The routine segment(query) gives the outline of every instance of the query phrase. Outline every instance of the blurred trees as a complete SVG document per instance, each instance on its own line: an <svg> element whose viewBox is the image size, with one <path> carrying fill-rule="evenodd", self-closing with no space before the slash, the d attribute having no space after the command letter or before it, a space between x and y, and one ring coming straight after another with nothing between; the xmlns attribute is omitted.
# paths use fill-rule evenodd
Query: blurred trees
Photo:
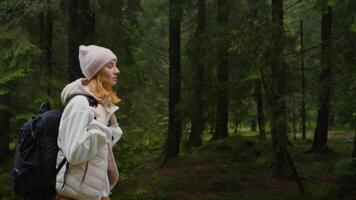
<svg viewBox="0 0 356 200"><path fill-rule="evenodd" d="M319 153L326 145L328 129L355 129L356 104L355 100L356 82L355 40L356 36L355 1L347 0L310 0L306 1L286 0L261 1L189 0L171 2L160 0L111 1L81 0L38 0L34 1L14 0L0 0L0 129L0 160L4 162L9 158L9 151L14 149L19 126L35 112L40 103L47 100L55 107L60 107L60 92L69 81L81 76L78 61L78 45L83 44L96 44L110 48L117 54L120 71L119 83L116 89L122 100L118 114L119 122L125 133L119 151L128 151L151 147L170 152L168 157L175 157L187 147L198 146L211 139L221 139L243 131L241 127L250 126L251 122L257 122L260 138L266 138L275 148L279 160L278 149L287 147L289 134L293 128L300 138L304 122L299 116L305 100L305 122L307 130L315 129L315 138L307 132L307 138L312 138L314 142L312 149ZM303 46L300 40L300 23L303 19ZM302 77L301 62L301 51L303 52L304 68ZM305 85L300 84L303 76Z"/></svg>

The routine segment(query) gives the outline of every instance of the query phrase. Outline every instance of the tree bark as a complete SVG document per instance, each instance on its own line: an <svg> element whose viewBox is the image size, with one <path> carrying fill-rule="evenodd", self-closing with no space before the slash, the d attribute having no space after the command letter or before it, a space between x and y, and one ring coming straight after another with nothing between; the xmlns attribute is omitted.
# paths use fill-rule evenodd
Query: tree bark
<svg viewBox="0 0 356 200"><path fill-rule="evenodd" d="M258 33L258 24L255 22L259 19L257 17L258 13L257 4L257 0L250 0L248 1L247 1L249 8L249 15L250 15L249 19L252 32L251 33L251 44L249 45L253 46L253 51L250 53L252 54L251 61L252 65L256 65L255 58L257 57L258 51L256 41ZM257 118L259 130L259 138L263 140L266 137L265 128L263 108L262 88L261 81L262 78L259 79L255 81L254 95L256 103L257 111Z"/></svg>
<svg viewBox="0 0 356 200"><path fill-rule="evenodd" d="M228 58L228 39L220 39L217 43L217 109L215 127L215 131L212 139L214 140L228 137L228 75L229 71L228 67L229 63ZM229 8L227 4L228 0L217 0L217 4L218 12L217 21L219 28L219 32L220 38L227 38L223 36L225 36L227 32L226 30L228 22L229 12Z"/></svg>
<svg viewBox="0 0 356 200"><path fill-rule="evenodd" d="M204 49L204 34L206 27L206 0L199 0L198 4L197 29L196 29L192 43L194 56L191 61L193 69L193 91L192 114L192 123L190 135L188 142L188 146L191 147L198 146L202 145L202 140L201 136L204 130L205 119L204 114L204 90L204 55L205 57Z"/></svg>
<svg viewBox="0 0 356 200"><path fill-rule="evenodd" d="M301 19L300 24L300 34L301 52L301 76L302 102L301 114L302 122L302 139L305 140L306 138L306 123L305 98L305 85L304 66L304 41L303 26L303 22Z"/></svg>
<svg viewBox="0 0 356 200"><path fill-rule="evenodd" d="M170 0L169 3L169 125L167 138L163 158L160 165L162 166L168 158L177 157L179 153L180 141L182 129L181 114L178 105L181 99L181 73L180 50L180 35L181 13L181 8L179 0Z"/></svg>
<svg viewBox="0 0 356 200"><path fill-rule="evenodd" d="M46 22L46 34L45 45L46 43L45 50L45 58L47 67L48 83L48 87L47 92L49 96L51 96L52 80L53 75L52 72L52 49L53 29L53 5L51 1L49 0L47 0L47 8L46 13L47 11Z"/></svg>
<svg viewBox="0 0 356 200"><path fill-rule="evenodd" d="M81 71L78 58L80 39L80 21L79 6L80 0L68 0L68 12L69 16L68 27L68 61L69 77L69 81L73 81L80 77L81 77Z"/></svg>
<svg viewBox="0 0 356 200"><path fill-rule="evenodd" d="M262 88L261 84L261 80L260 79L255 82L256 86L255 91L255 95L257 107L257 115L259 131L259 137L262 141L263 140L266 138L265 125L265 124L263 108Z"/></svg>
<svg viewBox="0 0 356 200"><path fill-rule="evenodd" d="M281 149L286 149L287 139L287 126L286 101L285 99L286 91L285 87L286 83L285 79L286 75L286 67L284 63L283 52L284 45L283 14L283 0L272 0L272 41L271 48L270 65L272 73L272 81L270 91L270 96L272 105L271 118L271 124L272 144L275 151L276 171L277 176L283 174L286 162L286 159Z"/></svg>
<svg viewBox="0 0 356 200"><path fill-rule="evenodd" d="M45 10L43 10L40 14L39 19L40 17L40 32L41 36L40 41L40 47L43 52L43 57L44 61L43 65L46 67L45 72L46 70L47 84L47 92L48 96L51 96L52 80L52 75L53 77L52 70L52 51L53 29L53 5L51 1L47 0Z"/></svg>
<svg viewBox="0 0 356 200"><path fill-rule="evenodd" d="M95 42L95 13L91 7L90 6L90 0L80 0L79 8L80 20L80 33L81 37L80 39L81 43L88 44Z"/></svg>
<svg viewBox="0 0 356 200"><path fill-rule="evenodd" d="M90 7L89 0L68 0L68 12L69 16L68 29L68 57L69 77L69 81L73 81L82 76L78 58L79 49L79 45L83 44L87 45L95 41L95 15L94 11Z"/></svg>
<svg viewBox="0 0 356 200"><path fill-rule="evenodd" d="M257 121L255 115L251 120L251 125L250 129L253 133L254 132L257 130Z"/></svg>
<svg viewBox="0 0 356 200"><path fill-rule="evenodd" d="M237 135L238 133L238 127L239 123L238 116L239 114L237 110L235 112L234 129L234 134Z"/></svg>
<svg viewBox="0 0 356 200"><path fill-rule="evenodd" d="M322 13L321 26L321 72L320 77L321 85L321 92L319 98L319 107L317 120L317 124L315 129L314 136L313 144L309 152L320 153L325 151L328 149L327 144L327 140L329 121L330 107L331 85L331 45L332 15L332 11L330 6Z"/></svg>

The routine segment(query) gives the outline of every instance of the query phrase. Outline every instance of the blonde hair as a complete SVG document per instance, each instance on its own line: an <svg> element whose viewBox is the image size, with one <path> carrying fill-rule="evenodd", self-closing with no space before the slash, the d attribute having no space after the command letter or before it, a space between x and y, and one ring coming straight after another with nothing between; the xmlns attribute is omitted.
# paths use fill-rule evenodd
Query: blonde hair
<svg viewBox="0 0 356 200"><path fill-rule="evenodd" d="M121 100L117 95L115 91L109 86L105 86L103 80L103 67L89 82L88 87L89 85L90 90L93 94L101 99L105 99L108 98L109 100L109 105L110 107L119 103Z"/></svg>

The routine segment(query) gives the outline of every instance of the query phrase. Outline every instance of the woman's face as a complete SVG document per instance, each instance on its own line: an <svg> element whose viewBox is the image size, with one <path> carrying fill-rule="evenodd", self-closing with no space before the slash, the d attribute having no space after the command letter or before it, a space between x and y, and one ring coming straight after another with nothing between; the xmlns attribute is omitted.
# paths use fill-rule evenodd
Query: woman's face
<svg viewBox="0 0 356 200"><path fill-rule="evenodd" d="M117 62L115 59L113 59L104 66L100 71L100 72L102 79L104 85L111 87L115 86L117 84L118 76L120 72L116 66Z"/></svg>

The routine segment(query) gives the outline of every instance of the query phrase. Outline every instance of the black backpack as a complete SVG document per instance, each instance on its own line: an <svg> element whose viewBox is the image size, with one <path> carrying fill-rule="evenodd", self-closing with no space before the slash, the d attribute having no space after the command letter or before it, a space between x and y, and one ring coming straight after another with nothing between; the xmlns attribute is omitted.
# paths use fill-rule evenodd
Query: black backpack
<svg viewBox="0 0 356 200"><path fill-rule="evenodd" d="M66 162L68 168L68 163L65 158L56 169L57 154L59 150L57 143L59 124L63 109L59 110L50 110L48 104L41 104L38 115L31 118L25 123L20 130L18 141L16 148L14 160L14 167L12 171L12 185L15 193L26 199L39 199L43 200L48 199L52 199L56 192L55 186L56 182L56 175ZM94 107L97 105L97 101L92 97L86 96L90 106Z"/></svg>

